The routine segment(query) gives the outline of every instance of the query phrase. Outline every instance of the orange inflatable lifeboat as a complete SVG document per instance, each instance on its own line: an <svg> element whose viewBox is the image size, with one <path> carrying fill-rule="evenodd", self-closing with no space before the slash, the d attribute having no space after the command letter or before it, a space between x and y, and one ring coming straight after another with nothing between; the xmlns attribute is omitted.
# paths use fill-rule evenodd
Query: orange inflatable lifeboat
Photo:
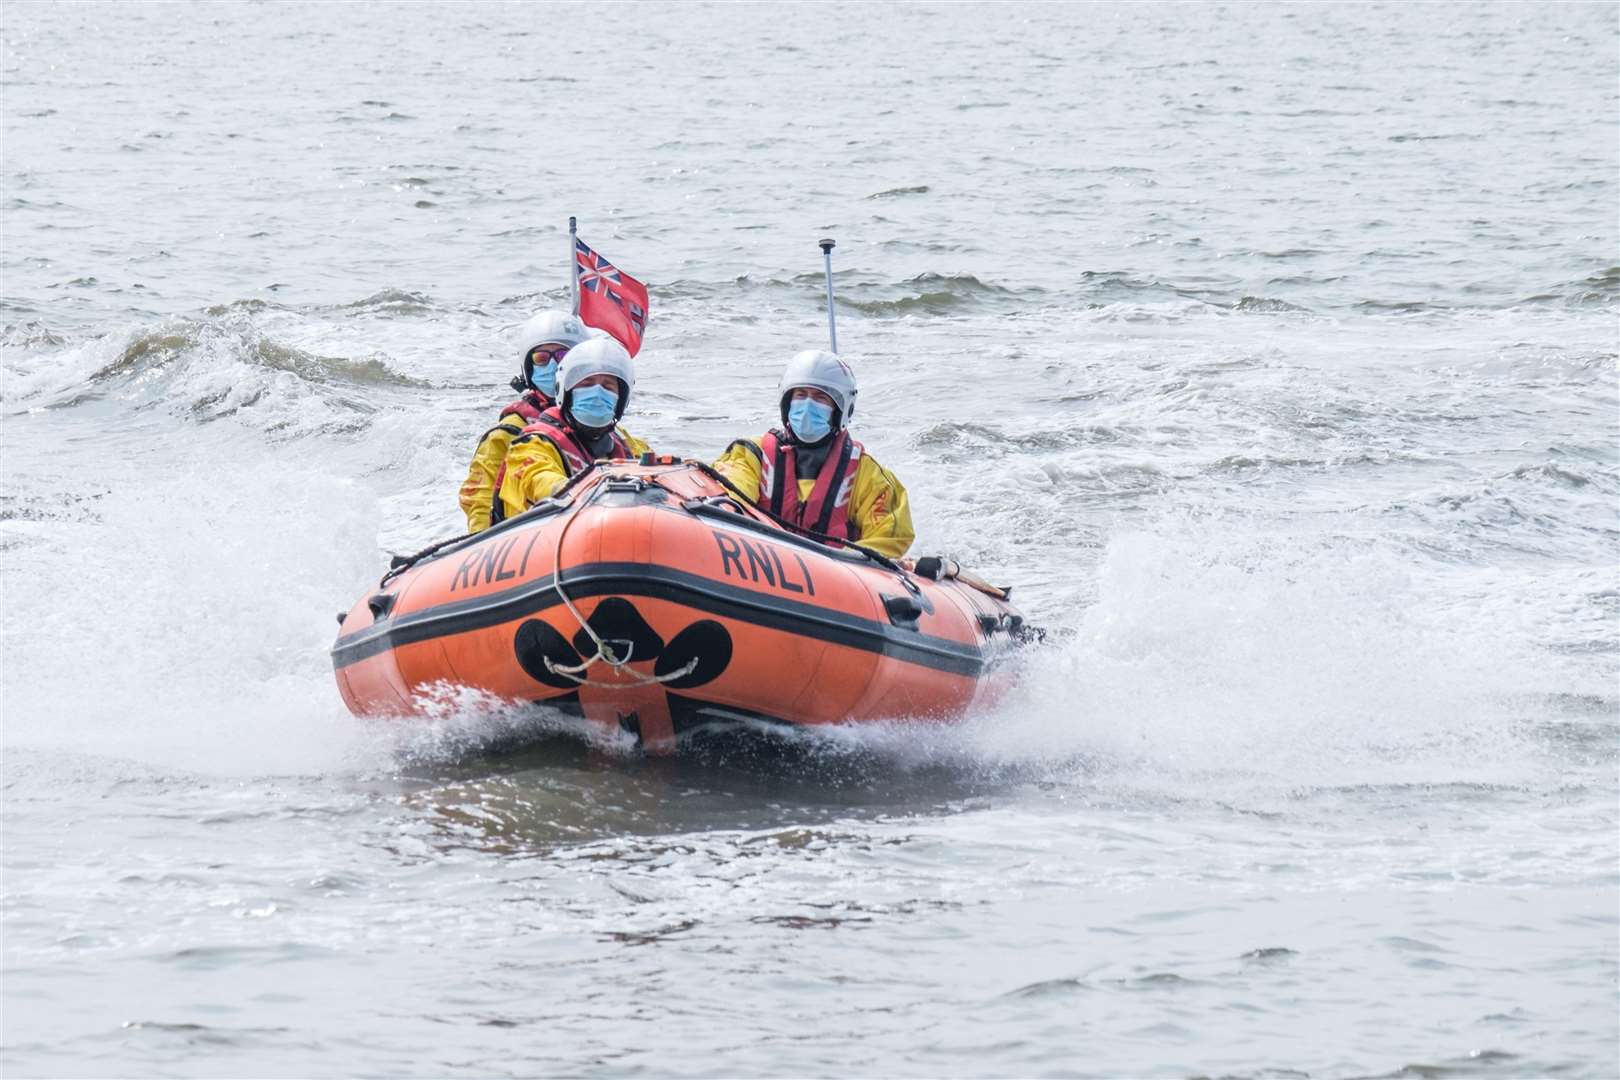
<svg viewBox="0 0 1620 1080"><path fill-rule="evenodd" d="M342 698L356 715L418 712L427 692L444 685L471 687L505 699L564 709L632 733L649 752L670 752L682 735L710 724L752 720L811 726L892 718L952 719L1006 687L1009 655L1032 634L1001 591L946 568L939 581L919 575L857 545L824 543L730 497L724 480L705 465L647 456L640 463L600 462L576 476L560 494L491 529L397 560L378 588L345 614L331 653Z"/></svg>

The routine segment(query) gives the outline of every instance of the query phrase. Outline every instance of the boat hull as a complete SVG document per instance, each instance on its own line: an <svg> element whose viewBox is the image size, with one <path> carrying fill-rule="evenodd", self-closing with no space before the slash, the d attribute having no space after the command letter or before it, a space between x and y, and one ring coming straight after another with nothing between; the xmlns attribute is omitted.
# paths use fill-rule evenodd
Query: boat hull
<svg viewBox="0 0 1620 1080"><path fill-rule="evenodd" d="M811 726L898 718L951 719L1003 691L1023 621L1006 602L956 581L934 582L847 550L834 549L786 531L753 508L739 508L710 474L694 465L614 465L602 466L564 495L519 518L437 552L388 579L347 613L332 653L339 688L350 710L362 715L418 713L443 686L468 686L498 698L576 710L594 722L632 732L649 751L668 751L687 732L718 722L748 719Z"/></svg>

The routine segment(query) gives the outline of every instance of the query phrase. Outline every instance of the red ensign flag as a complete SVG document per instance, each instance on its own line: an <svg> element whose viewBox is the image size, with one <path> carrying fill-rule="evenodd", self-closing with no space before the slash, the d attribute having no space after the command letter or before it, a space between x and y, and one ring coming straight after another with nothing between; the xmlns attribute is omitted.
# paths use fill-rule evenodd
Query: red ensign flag
<svg viewBox="0 0 1620 1080"><path fill-rule="evenodd" d="M575 246L578 280L579 316L587 324L605 331L619 341L633 357L639 350L648 314L648 294L644 285L619 270L576 237Z"/></svg>

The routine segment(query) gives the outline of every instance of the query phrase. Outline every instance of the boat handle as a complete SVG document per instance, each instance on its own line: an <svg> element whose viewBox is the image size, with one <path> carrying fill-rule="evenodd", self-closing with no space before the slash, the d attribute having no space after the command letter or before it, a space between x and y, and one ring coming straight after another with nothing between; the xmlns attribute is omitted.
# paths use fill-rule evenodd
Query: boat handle
<svg viewBox="0 0 1620 1080"><path fill-rule="evenodd" d="M916 596L908 594L890 594L884 593L880 595L891 623L909 629L916 629L918 620L924 612L924 606Z"/></svg>

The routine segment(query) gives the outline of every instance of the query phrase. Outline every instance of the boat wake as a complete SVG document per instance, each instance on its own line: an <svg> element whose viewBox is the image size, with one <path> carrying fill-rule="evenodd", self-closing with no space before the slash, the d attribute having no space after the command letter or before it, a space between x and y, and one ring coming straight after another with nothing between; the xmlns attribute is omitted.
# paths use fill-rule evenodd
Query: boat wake
<svg viewBox="0 0 1620 1080"><path fill-rule="evenodd" d="M1614 694L1534 645L1517 598L1420 572L1393 549L1340 536L1257 533L1254 522L1190 517L1112 536L1097 563L1094 582L1066 588L1096 596L1025 657L1018 689L1004 703L949 726L910 717L864 726L784 732L769 725L744 726L745 740L701 739L693 763L772 771L778 758L841 784L930 775L957 794L1014 784L1117 785L1212 793L1368 784L1525 781L1548 767L1546 746L1523 720L1557 695L1612 702ZM592 733L578 718L454 690L436 690L425 717L407 722L353 721L330 689L331 601L371 582L378 515L351 487L311 472L271 479L249 494L198 501L199 475L115 488L97 501L96 521L11 522L6 661L35 674L29 684L8 684L7 742L229 773L373 772L455 766L561 736L623 763L639 760L630 741ZM49 587L84 532L124 536L118 545L103 545L71 594Z"/></svg>

